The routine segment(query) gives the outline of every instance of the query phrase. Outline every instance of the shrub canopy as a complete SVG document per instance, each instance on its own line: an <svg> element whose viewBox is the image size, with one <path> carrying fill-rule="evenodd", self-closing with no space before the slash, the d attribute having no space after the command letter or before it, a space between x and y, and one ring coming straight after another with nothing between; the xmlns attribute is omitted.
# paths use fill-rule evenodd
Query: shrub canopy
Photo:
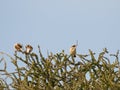
<svg viewBox="0 0 120 90"><path fill-rule="evenodd" d="M40 47L38 46L39 53L37 54L33 52L32 52L28 54L19 52L15 52L14 57L9 56L8 54L1 52L1 55L6 55L10 58L12 63L15 67L13 72L11 72L6 69L7 65L4 59L5 58L1 58L0 63L4 62L4 68L0 70L0 90L4 90L5 89L10 90L11 88L17 90L120 90L120 71L119 56L119 52L118 50L116 54L109 54L109 52L105 48L96 58L96 54L89 50L89 54L84 55L82 54L77 54L77 58L71 57L73 56L67 55L64 51L55 54L51 53L48 54L47 58L45 58L42 54L40 50ZM9 78L12 82L10 84L5 80ZM114 59L112 63L110 59Z"/></svg>

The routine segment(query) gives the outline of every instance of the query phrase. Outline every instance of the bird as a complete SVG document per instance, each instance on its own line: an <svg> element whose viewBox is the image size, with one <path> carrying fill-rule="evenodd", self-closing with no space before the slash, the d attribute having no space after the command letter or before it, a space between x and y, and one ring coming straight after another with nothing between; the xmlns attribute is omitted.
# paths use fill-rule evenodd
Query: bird
<svg viewBox="0 0 120 90"><path fill-rule="evenodd" d="M26 45L26 49L25 53L28 54L33 50L33 47L30 45Z"/></svg>
<svg viewBox="0 0 120 90"><path fill-rule="evenodd" d="M15 51L23 52L22 51L23 46L19 43L15 43L14 45Z"/></svg>
<svg viewBox="0 0 120 90"><path fill-rule="evenodd" d="M70 55L74 57L76 57L76 46L78 45L72 45L70 48Z"/></svg>

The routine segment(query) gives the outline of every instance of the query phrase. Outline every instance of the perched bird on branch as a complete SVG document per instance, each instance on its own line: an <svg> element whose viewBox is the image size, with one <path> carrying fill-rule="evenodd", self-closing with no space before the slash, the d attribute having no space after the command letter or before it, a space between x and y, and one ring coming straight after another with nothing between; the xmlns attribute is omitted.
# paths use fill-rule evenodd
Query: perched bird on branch
<svg viewBox="0 0 120 90"><path fill-rule="evenodd" d="M17 43L14 45L15 51L24 52L22 50L23 46L19 43Z"/></svg>
<svg viewBox="0 0 120 90"><path fill-rule="evenodd" d="M76 57L76 46L78 45L72 45L70 48L70 55L74 57Z"/></svg>
<svg viewBox="0 0 120 90"><path fill-rule="evenodd" d="M28 54L33 50L33 47L30 45L26 45L26 49L25 53Z"/></svg>

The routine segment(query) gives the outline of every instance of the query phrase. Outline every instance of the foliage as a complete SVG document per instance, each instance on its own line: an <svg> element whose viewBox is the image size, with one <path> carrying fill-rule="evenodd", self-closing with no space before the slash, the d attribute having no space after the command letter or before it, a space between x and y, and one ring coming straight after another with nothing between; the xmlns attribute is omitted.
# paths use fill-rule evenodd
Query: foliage
<svg viewBox="0 0 120 90"><path fill-rule="evenodd" d="M119 56L119 52L118 50L116 54L109 54L106 48L98 55L98 58L96 58L96 54L89 50L89 54L87 55L77 54L77 58L71 57L73 56L68 55L63 51L60 53L55 53L57 54L50 53L46 59L42 54L39 45L38 47L39 51L39 55L35 54L37 53L32 52L28 54L23 53L19 54L21 52L18 52L14 54L14 58L5 53L1 52L1 55L6 55L10 58L12 62L15 67L14 72L10 72L5 68L7 68L6 63L3 58L1 58L0 63L4 62L4 68L0 70L0 78L1 76L0 82L0 90L5 90L3 89L10 90L11 87L12 88L16 90L120 90L120 71ZM12 81L9 85L5 78L3 80L2 76L4 76L11 79ZM110 59L114 59L114 62L110 63Z"/></svg>

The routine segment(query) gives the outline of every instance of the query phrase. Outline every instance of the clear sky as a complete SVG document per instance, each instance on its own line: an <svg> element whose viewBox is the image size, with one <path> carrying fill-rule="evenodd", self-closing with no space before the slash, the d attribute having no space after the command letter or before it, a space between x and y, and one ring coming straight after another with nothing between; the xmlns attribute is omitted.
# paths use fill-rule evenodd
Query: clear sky
<svg viewBox="0 0 120 90"><path fill-rule="evenodd" d="M0 51L2 51L6 52L11 55L13 55L13 47L14 43L18 42L24 44L22 45L31 44L34 48L35 53L37 49L37 45L40 45L42 50L43 54L47 54L47 50L54 53L60 52L64 49L66 53L69 53L69 48L71 45L76 43L77 39L79 43L77 50L78 53L88 53L88 49L92 49L94 51L98 53L102 51L102 48L107 47L108 49L111 53L115 53L120 47L120 0L0 0Z"/></svg>

